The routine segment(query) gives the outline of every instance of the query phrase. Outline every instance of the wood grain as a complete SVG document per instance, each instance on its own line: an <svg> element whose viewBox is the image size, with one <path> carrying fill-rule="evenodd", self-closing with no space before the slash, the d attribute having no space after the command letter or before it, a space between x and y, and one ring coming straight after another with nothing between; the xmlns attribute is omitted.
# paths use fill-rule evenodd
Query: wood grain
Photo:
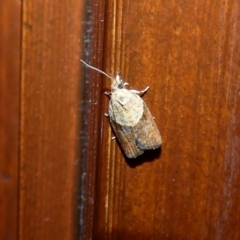
<svg viewBox="0 0 240 240"><path fill-rule="evenodd" d="M134 239L229 239L238 240L240 236L239 181L240 139L240 68L239 64L240 16L240 4L238 0L162 1L147 0L133 1L100 1L94 0L85 4L81 1L42 1L26 0L21 3L11 0L5 2L0 9L1 36L0 43L0 231L0 239ZM97 73L79 66L81 47L88 63L113 75L119 70L124 81L130 82L130 88L140 90L150 85L148 93L143 97L155 119L163 138L162 151L148 151L136 160L125 159L117 142L111 140L112 133L108 119L104 117L109 101L102 92L110 88L109 80Z"/></svg>
<svg viewBox="0 0 240 240"><path fill-rule="evenodd" d="M18 176L19 146L19 96L20 74L20 8L20 2L15 0L9 0L1 4L0 11L0 91L0 239L9 240L17 240L18 224Z"/></svg>
<svg viewBox="0 0 240 240"><path fill-rule="evenodd" d="M23 2L22 58L21 111L21 130L20 203L20 214L19 219L20 239L72 239L78 236L79 209L77 208L78 186L79 179L77 175L80 161L79 156L79 128L80 122L79 101L82 88L82 80L80 76L79 66L81 33L81 25L83 1L36 1L28 0Z"/></svg>
<svg viewBox="0 0 240 240"><path fill-rule="evenodd" d="M240 126L239 122L240 112L240 68L239 64L240 16L240 1L152 1L122 1L107 1L106 10L106 34L104 40L104 48L105 70L113 74L120 70L123 79L130 83L130 88L141 89L149 85L150 89L144 98L160 129L163 139L163 144L160 156L149 153L135 161L125 159L117 143L109 140L111 136L108 119L103 119L103 138L101 142L100 158L98 162L95 223L94 228L94 239L236 239L240 239L239 216L240 159ZM107 99L105 103L105 112L107 107Z"/></svg>

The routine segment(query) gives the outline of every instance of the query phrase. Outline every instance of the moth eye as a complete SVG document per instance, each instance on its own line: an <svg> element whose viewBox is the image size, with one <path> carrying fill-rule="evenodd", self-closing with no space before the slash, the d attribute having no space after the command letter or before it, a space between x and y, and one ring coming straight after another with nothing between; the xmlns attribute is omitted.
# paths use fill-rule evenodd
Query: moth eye
<svg viewBox="0 0 240 240"><path fill-rule="evenodd" d="M120 102L124 102L124 97L120 96L122 97L119 98Z"/></svg>
<svg viewBox="0 0 240 240"><path fill-rule="evenodd" d="M118 84L118 88L120 89L124 88L124 84L123 83L119 83L121 84Z"/></svg>

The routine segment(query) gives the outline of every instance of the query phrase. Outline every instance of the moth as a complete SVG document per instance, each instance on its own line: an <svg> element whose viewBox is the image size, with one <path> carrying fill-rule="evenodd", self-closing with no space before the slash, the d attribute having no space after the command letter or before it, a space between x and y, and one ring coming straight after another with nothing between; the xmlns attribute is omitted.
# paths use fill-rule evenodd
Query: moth
<svg viewBox="0 0 240 240"><path fill-rule="evenodd" d="M131 90L126 89L127 83L122 80L120 75L118 73L115 78L96 68L89 65L85 61L81 60L86 66L99 72L111 79L111 93L104 92L110 97L109 105L108 114L104 114L109 117L111 126L121 146L123 151L128 158L135 158L141 155L146 150L156 149L160 147L162 143L161 135L151 114L146 104L140 96L147 92L150 87L146 87L143 91Z"/></svg>

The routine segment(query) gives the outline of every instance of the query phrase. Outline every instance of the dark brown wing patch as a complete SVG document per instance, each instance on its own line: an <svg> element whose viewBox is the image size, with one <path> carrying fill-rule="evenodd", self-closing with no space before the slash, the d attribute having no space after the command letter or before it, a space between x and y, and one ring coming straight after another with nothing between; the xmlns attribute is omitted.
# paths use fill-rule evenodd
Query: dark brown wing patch
<svg viewBox="0 0 240 240"><path fill-rule="evenodd" d="M159 131L153 118L147 106L144 101L143 105L144 107L143 115L142 117L134 129L136 129L135 135L136 137L136 143L139 149L146 150L159 148L162 142L161 136Z"/></svg>

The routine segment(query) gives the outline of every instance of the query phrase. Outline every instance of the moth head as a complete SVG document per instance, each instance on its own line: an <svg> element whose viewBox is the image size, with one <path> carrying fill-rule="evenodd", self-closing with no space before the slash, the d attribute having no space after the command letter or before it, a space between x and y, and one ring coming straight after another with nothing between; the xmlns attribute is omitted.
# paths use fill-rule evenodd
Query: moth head
<svg viewBox="0 0 240 240"><path fill-rule="evenodd" d="M114 91L118 89L124 89L126 84L125 84L121 78L121 77L118 73L115 78L115 79L112 80L112 84L111 87L112 91Z"/></svg>

